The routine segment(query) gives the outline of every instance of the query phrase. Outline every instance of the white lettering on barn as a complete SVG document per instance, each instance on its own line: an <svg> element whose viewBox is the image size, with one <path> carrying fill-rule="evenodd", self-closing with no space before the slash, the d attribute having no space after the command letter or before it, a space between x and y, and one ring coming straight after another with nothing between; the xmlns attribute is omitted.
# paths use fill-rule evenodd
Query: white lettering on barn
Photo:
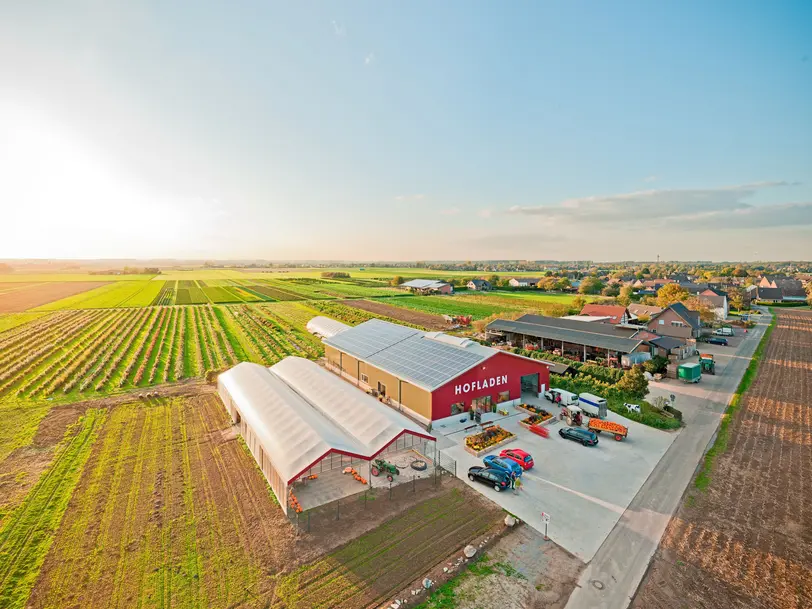
<svg viewBox="0 0 812 609"><path fill-rule="evenodd" d="M492 377L479 381L475 381L472 383L459 384L455 386L455 395L459 395L468 393L472 391L477 391L484 388L489 388L507 384L508 380L508 375L502 375L500 376Z"/></svg>

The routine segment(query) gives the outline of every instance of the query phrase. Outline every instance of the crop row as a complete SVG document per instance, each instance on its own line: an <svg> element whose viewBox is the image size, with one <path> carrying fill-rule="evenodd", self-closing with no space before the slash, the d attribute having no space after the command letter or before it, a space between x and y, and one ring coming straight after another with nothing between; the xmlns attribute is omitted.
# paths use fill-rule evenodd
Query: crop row
<svg viewBox="0 0 812 609"><path fill-rule="evenodd" d="M215 314L211 306L197 307L158 307L69 313L36 324L37 331L21 332L2 343L0 349L0 400L10 395L25 399L37 399L55 395L70 395L149 385L203 375L209 370L222 370L247 357L231 328L225 327L226 320ZM269 330L260 323L251 325L262 338L268 335ZM309 355L313 349L308 342L304 349ZM278 344L284 343L284 337L278 337ZM281 330L273 335L285 333Z"/></svg>
<svg viewBox="0 0 812 609"><path fill-rule="evenodd" d="M406 326L422 329L420 326L391 318L364 310L348 306L335 301L314 301L308 303L308 306L319 311L320 314L328 316L353 326L362 323L371 319L379 319Z"/></svg>

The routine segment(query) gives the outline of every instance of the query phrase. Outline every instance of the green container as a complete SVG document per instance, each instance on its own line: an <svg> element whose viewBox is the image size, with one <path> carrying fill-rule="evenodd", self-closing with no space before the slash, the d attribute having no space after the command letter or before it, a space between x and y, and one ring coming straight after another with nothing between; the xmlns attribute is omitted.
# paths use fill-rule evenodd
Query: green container
<svg viewBox="0 0 812 609"><path fill-rule="evenodd" d="M696 383L700 381L701 377L701 366L697 363L686 363L688 364L683 364L678 367L678 378L684 382L689 383Z"/></svg>

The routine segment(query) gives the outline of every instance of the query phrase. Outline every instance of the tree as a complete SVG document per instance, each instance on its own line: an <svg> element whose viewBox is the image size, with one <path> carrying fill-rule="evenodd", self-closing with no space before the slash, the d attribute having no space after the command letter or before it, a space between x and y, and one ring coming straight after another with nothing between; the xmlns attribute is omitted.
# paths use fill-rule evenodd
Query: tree
<svg viewBox="0 0 812 609"><path fill-rule="evenodd" d="M567 277L563 277L556 280L555 285L555 289L559 291L564 291L572 287L571 281Z"/></svg>
<svg viewBox="0 0 812 609"><path fill-rule="evenodd" d="M624 306L628 306L631 302L631 299L633 291L631 285L626 285L621 288L619 292L618 302Z"/></svg>
<svg viewBox="0 0 812 609"><path fill-rule="evenodd" d="M701 322L710 323L715 320L716 316L712 306L709 302L698 297L694 296L687 299L684 303L688 309L699 313Z"/></svg>
<svg viewBox="0 0 812 609"><path fill-rule="evenodd" d="M620 290L617 285L608 285L601 291L601 295L609 297L615 297L619 296Z"/></svg>
<svg viewBox="0 0 812 609"><path fill-rule="evenodd" d="M688 291L675 283L669 283L662 287L657 293L656 305L660 307L665 308L674 303L683 301L687 299L689 295Z"/></svg>
<svg viewBox="0 0 812 609"><path fill-rule="evenodd" d="M492 287L496 287L500 285L500 278L497 274L493 274L488 277L487 281L491 284Z"/></svg>
<svg viewBox="0 0 812 609"><path fill-rule="evenodd" d="M627 370L616 386L620 390L636 398L644 398L648 391L648 381L645 377L642 365L636 365Z"/></svg>
<svg viewBox="0 0 812 609"><path fill-rule="evenodd" d="M740 312L744 307L744 295L742 290L738 288L733 288L728 291L728 298L730 307Z"/></svg>
<svg viewBox="0 0 812 609"><path fill-rule="evenodd" d="M390 280L390 285L396 287L403 283L405 279L401 276L395 276Z"/></svg>
<svg viewBox="0 0 812 609"><path fill-rule="evenodd" d="M578 291L582 294L599 294L603 287L603 283L596 277L588 277L581 280L581 283Z"/></svg>
<svg viewBox="0 0 812 609"><path fill-rule="evenodd" d="M572 307L580 312L586 304L586 300L581 296L577 296L572 302Z"/></svg>

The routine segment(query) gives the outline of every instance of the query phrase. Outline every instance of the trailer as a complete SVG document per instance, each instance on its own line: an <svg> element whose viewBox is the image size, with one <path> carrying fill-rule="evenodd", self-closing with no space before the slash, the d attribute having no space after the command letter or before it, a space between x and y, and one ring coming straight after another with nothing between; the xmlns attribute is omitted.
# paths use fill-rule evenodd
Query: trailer
<svg viewBox="0 0 812 609"><path fill-rule="evenodd" d="M578 405L582 410L592 417L605 418L607 413L607 402L604 398L588 393L579 393Z"/></svg>
<svg viewBox="0 0 812 609"><path fill-rule="evenodd" d="M678 373L678 378L684 382L689 383L698 383L701 378L701 367L699 363L687 363L679 366L677 371Z"/></svg>
<svg viewBox="0 0 812 609"><path fill-rule="evenodd" d="M628 428L616 422L606 420L602 420L595 418L590 418L587 428L599 434L603 431L611 433L616 441L621 441L628 436Z"/></svg>

